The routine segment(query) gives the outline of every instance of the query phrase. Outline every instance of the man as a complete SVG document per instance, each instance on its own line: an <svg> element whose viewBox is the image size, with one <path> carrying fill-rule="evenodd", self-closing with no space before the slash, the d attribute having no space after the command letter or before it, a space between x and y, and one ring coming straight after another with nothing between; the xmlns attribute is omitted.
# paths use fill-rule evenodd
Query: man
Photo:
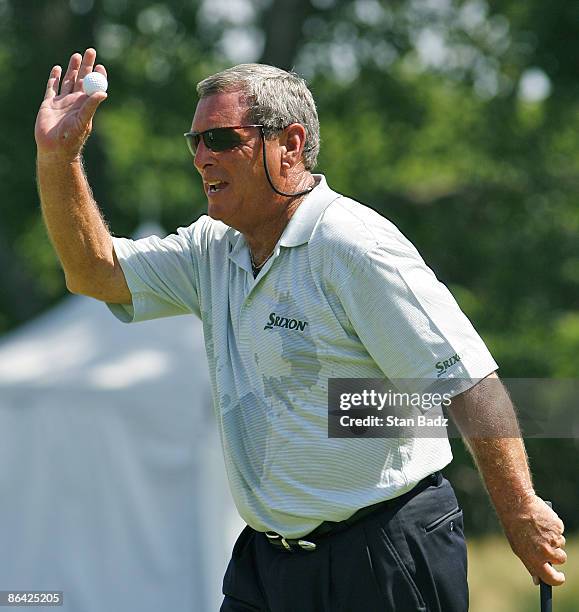
<svg viewBox="0 0 579 612"><path fill-rule="evenodd" d="M495 374L496 364L468 320L404 236L379 214L331 190L322 175L312 174L319 147L318 119L312 95L301 78L269 66L240 65L208 78L198 85L200 98L187 139L207 194L208 214L163 240L153 237L138 241L111 237L92 198L79 157L95 112L107 94L83 95L81 79L93 69L96 53L73 54L59 91L60 66L52 70L36 126L39 190L46 224L64 269L69 290L105 301L116 316L126 322L189 313L202 317L217 415L230 484L239 512L248 525L238 539L225 578L222 611L261 610L303 612L384 610L458 612L469 608L462 517L451 486L439 471L452 460L447 438L335 439L327 436L327 387L329 378L387 378L442 382L455 395L451 411L472 452L511 545L533 577L558 586L565 576L550 565L565 563L563 522L534 492L521 437L504 438L503 424L514 419L513 409ZM486 437L473 435L472 424L484 422ZM454 380L471 381L469 389L456 387ZM440 373L435 365L446 362Z"/></svg>

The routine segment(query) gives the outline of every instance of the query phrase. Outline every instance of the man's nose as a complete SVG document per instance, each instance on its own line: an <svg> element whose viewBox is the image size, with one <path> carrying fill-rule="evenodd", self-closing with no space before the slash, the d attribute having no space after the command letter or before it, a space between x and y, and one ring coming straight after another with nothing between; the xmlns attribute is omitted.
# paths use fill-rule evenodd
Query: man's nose
<svg viewBox="0 0 579 612"><path fill-rule="evenodd" d="M208 165L214 164L214 159L213 152L207 147L201 138L194 157L194 164L197 170L200 172Z"/></svg>

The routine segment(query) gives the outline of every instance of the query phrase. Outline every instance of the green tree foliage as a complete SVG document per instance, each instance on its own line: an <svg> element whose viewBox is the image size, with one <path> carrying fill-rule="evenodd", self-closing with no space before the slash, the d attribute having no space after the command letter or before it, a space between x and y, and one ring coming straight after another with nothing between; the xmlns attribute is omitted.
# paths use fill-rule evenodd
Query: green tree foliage
<svg viewBox="0 0 579 612"><path fill-rule="evenodd" d="M6 331L45 308L65 293L63 278L44 231L35 190L33 124L51 65L66 64L71 53L93 45L109 73L109 98L99 109L85 157L90 182L114 234L129 235L141 220L155 219L171 230L194 220L205 209L204 197L181 135L189 127L196 103L195 83L210 72L238 61L257 59L303 72L311 82L321 118L322 146L319 166L334 187L374 207L396 223L415 244L442 281L448 285L493 352L504 377L577 377L579 342L579 208L575 203L579 176L579 108L575 58L579 49L579 8L567 1L401 0L386 3L375 0L248 0L151 3L134 0L41 0L35 3L0 0L0 179L4 188L0 206L0 264L4 286L0 294L0 332ZM539 491L555 501L569 527L576 527L576 441L533 440L528 445ZM461 442L454 442L455 460L448 471L467 510L471 529L496 526L488 502Z"/></svg>

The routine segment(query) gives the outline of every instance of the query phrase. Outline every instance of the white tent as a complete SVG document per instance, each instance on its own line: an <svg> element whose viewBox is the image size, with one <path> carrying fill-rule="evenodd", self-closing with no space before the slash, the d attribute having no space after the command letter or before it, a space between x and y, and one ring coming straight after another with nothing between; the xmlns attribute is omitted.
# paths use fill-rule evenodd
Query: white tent
<svg viewBox="0 0 579 612"><path fill-rule="evenodd" d="M230 498L213 412L200 322L193 315L130 325L119 323L103 304L89 298L70 296L54 309L0 341L0 347L0 590L64 591L63 611L76 612L210 612L219 608L222 578L235 538L243 526Z"/></svg>

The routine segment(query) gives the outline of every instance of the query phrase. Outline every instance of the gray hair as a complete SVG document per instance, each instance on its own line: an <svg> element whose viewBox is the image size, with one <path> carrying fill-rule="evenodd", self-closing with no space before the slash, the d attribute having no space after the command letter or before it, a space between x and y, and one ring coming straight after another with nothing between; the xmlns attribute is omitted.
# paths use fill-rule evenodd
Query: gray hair
<svg viewBox="0 0 579 612"><path fill-rule="evenodd" d="M309 172L315 167L320 146L319 123L314 100L305 80L297 74L264 64L249 63L237 65L210 76L198 83L197 90L200 99L219 93L240 91L247 96L249 108L249 119L252 123L264 125L265 138L271 138L292 123L300 123L306 129L306 138L303 154L305 167Z"/></svg>

